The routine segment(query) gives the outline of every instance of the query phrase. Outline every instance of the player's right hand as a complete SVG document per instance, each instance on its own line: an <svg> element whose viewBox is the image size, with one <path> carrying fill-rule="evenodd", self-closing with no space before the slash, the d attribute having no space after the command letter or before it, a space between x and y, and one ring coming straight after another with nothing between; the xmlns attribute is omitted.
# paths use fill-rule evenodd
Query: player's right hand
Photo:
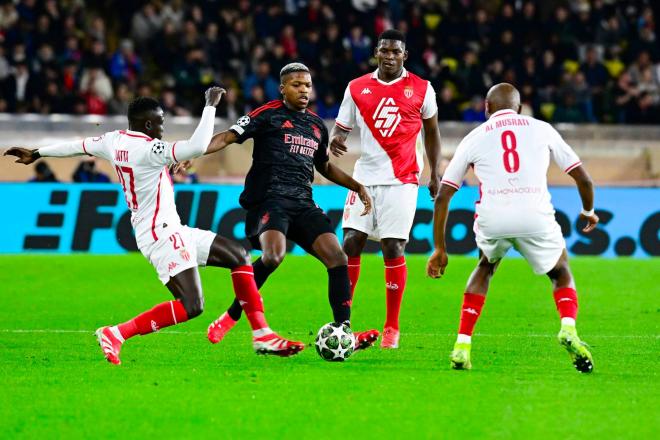
<svg viewBox="0 0 660 440"><path fill-rule="evenodd" d="M348 151L347 147L344 142L343 138L339 136L334 136L331 140L329 146L330 150L335 157L339 157Z"/></svg>
<svg viewBox="0 0 660 440"><path fill-rule="evenodd" d="M426 272L429 277L434 278L439 278L444 275L445 269L448 263L448 257L445 250L436 248L427 263Z"/></svg>
<svg viewBox="0 0 660 440"><path fill-rule="evenodd" d="M211 87L205 91L206 106L214 106L214 107L218 105L221 99L222 95L226 93L226 89L219 87Z"/></svg>
<svg viewBox="0 0 660 440"><path fill-rule="evenodd" d="M33 150L25 148L16 147L12 147L5 151L3 155L11 155L19 158L14 163L19 163L27 165L32 163L38 159L33 156Z"/></svg>
<svg viewBox="0 0 660 440"><path fill-rule="evenodd" d="M586 216L582 214L580 214L580 219L584 220L588 223L586 225L582 230L583 232L588 233L595 229L595 228L599 222L599 217L595 214L594 214L590 216Z"/></svg>
<svg viewBox="0 0 660 440"><path fill-rule="evenodd" d="M362 213L359 215L364 216L370 213L372 209L372 201L370 196L366 189L363 185L359 185L361 186L357 192L358 196L363 204L364 205L364 209Z"/></svg>

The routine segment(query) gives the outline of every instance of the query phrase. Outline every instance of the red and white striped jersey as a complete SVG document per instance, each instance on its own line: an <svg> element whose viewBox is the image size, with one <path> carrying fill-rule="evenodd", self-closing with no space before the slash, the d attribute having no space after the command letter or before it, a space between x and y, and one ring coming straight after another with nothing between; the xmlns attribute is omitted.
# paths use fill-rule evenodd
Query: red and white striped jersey
<svg viewBox="0 0 660 440"><path fill-rule="evenodd" d="M203 155L207 148L212 137L215 112L215 107L208 106L204 110L200 123L190 139L173 143L151 138L143 133L129 130L120 130L106 133L101 136L39 148L40 155L44 157L67 157L87 154L107 160L113 165L124 193L127 205L131 213L131 222L134 229L138 247L142 248L156 241L164 235L163 229L172 230L181 224L175 205L173 187L168 168L171 164Z"/></svg>
<svg viewBox="0 0 660 440"><path fill-rule="evenodd" d="M336 122L339 128L349 131L356 125L360 128L362 154L355 165L353 177L364 185L387 185L411 183L418 184L423 162L422 121L435 115L437 111L435 92L430 83L404 69L400 77L388 83L378 79L378 70L353 80L347 86Z"/></svg>
<svg viewBox="0 0 660 440"><path fill-rule="evenodd" d="M460 143L443 176L442 183L458 189L468 168L473 165L474 172L480 183L480 199L476 205L475 229L486 238L499 238L529 236L551 231L556 225L551 198L547 185L547 172L551 158L567 173L582 164L573 150L550 124L531 117L520 115L512 110L502 110L495 113L485 122L469 133Z"/></svg>

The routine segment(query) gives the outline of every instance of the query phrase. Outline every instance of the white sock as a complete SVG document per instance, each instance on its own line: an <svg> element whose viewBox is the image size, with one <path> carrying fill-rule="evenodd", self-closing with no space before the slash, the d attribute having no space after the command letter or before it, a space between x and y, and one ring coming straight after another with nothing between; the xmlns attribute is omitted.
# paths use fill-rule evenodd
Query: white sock
<svg viewBox="0 0 660 440"><path fill-rule="evenodd" d="M471 344L471 336L469 335L462 334L458 334L456 342L459 343L464 343Z"/></svg>
<svg viewBox="0 0 660 440"><path fill-rule="evenodd" d="M562 319L561 317L561 326L566 325L575 327L576 323L574 318L567 317L563 317Z"/></svg>
<svg viewBox="0 0 660 440"><path fill-rule="evenodd" d="M257 338L265 336L274 332L268 327L266 327L257 330L253 330L253 337Z"/></svg>

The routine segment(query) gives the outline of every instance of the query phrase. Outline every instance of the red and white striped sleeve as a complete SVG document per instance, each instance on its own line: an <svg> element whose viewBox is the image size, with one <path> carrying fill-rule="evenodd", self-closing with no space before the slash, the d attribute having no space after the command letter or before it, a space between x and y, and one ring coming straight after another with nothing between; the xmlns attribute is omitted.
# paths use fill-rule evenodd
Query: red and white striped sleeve
<svg viewBox="0 0 660 440"><path fill-rule="evenodd" d="M465 141L466 137L459 145L456 150L454 155L446 169L442 177L441 183L449 186L458 190L461 186L464 177L470 165L471 161L469 155L469 149L468 145Z"/></svg>
<svg viewBox="0 0 660 440"><path fill-rule="evenodd" d="M335 122L336 126L345 131L351 131L354 126L356 122L356 114L357 108L350 91L350 83L346 88L344 96L341 104L339 110L338 115Z"/></svg>
<svg viewBox="0 0 660 440"><path fill-rule="evenodd" d="M566 173L568 173L582 164L579 157L574 151L564 140L558 132L552 126L548 125L550 144L549 146L552 158L557 165Z"/></svg>

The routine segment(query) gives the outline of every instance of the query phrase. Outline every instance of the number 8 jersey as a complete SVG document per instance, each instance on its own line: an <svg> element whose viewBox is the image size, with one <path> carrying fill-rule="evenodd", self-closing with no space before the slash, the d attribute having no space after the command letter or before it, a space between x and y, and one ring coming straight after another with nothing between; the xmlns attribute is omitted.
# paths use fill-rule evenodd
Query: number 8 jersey
<svg viewBox="0 0 660 440"><path fill-rule="evenodd" d="M554 217L554 211L547 185L547 172L551 158L567 173L581 165L578 156L551 125L531 117L519 115L512 110L501 110L496 112L485 122L470 132L460 143L443 176L442 183L458 189L468 168L472 166L480 184L480 200L476 202L476 218L474 228L482 237L491 239L530 236L550 232L558 227Z"/></svg>

